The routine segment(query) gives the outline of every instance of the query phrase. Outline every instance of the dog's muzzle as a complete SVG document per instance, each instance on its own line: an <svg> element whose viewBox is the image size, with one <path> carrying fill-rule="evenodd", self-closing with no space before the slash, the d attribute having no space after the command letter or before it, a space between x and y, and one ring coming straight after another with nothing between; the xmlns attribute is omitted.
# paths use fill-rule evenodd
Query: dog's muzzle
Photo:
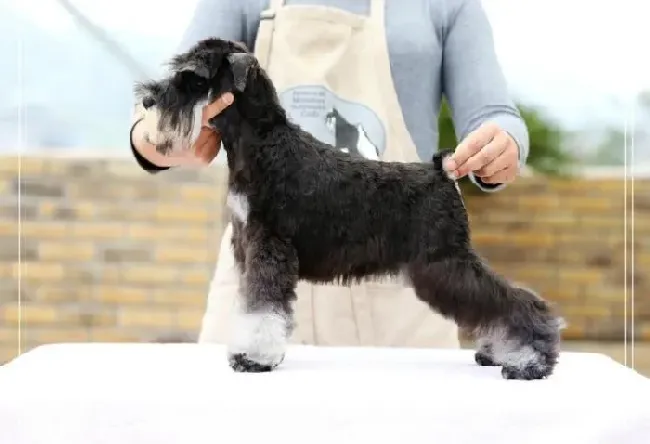
<svg viewBox="0 0 650 444"><path fill-rule="evenodd" d="M143 123L145 130L145 140L149 143L156 145L157 151L163 154L168 154L190 148L198 138L202 125L202 114L204 105L208 103L205 99L201 101L194 106L192 112L182 116L179 122L175 127L170 127L168 118L163 118L154 98L150 96L145 96L141 102L144 113Z"/></svg>

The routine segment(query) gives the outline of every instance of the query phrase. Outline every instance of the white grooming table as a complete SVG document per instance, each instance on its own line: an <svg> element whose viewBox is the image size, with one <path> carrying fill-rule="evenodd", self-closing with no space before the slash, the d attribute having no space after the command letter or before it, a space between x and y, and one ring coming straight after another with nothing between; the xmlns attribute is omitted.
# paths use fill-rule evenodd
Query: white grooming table
<svg viewBox="0 0 650 444"><path fill-rule="evenodd" d="M563 353L555 374L542 381L508 381L501 378L500 369L476 366L470 350L433 350L291 347L282 366L270 374L236 374L227 366L224 347L217 345L179 344L58 344L38 347L0 368L0 444L247 444L273 443L284 444L376 444L409 442L447 444L465 443L534 444L650 444L650 380L600 354Z"/></svg>

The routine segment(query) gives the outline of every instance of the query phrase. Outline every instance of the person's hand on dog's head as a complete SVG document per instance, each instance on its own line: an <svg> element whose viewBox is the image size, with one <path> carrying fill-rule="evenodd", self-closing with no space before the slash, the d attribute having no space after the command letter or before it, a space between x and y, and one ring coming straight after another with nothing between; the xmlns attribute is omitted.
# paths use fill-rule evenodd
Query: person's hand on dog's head
<svg viewBox="0 0 650 444"><path fill-rule="evenodd" d="M234 95L230 92L226 92L219 97L213 102L203 107L203 111L202 122L203 127L207 127L210 119L218 115L229 106L233 103L234 99Z"/></svg>
<svg viewBox="0 0 650 444"><path fill-rule="evenodd" d="M221 141L221 135L209 127L208 123L210 119L220 114L226 108L232 104L234 100L233 94L228 92L223 94L213 102L203 107L202 118L202 128L194 144L194 149L188 152L194 155L194 159L197 160L199 165L208 165L217 155L219 150Z"/></svg>
<svg viewBox="0 0 650 444"><path fill-rule="evenodd" d="M158 152L155 145L146 142L144 131L141 125L136 124L133 133L133 143L139 154L155 165L162 167L193 166L204 166L210 164L218 154L221 142L221 134L208 127L208 121L219 114L234 102L234 98L232 93L225 93L214 101L203 108L201 123L202 127L200 132L191 149L184 149L177 152L175 151L165 155Z"/></svg>

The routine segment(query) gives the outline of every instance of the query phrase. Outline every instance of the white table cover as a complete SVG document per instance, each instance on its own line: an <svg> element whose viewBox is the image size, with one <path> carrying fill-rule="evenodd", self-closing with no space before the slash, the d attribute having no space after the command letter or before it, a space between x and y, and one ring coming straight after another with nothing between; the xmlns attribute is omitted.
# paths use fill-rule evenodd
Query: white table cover
<svg viewBox="0 0 650 444"><path fill-rule="evenodd" d="M650 380L600 354L563 353L555 374L545 381L503 381L499 369L475 366L471 350L437 350L291 347L282 366L271 374L236 374L227 365L222 345L177 344L59 344L38 347L0 368L0 444L243 444L278 443L285 444L344 443L357 444L410 443L589 444L650 444Z"/></svg>

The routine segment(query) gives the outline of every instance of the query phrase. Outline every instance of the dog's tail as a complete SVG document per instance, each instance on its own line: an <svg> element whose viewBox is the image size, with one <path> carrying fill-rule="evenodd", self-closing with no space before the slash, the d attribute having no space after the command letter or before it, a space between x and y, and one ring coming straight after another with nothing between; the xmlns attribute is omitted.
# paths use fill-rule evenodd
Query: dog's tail
<svg viewBox="0 0 650 444"><path fill-rule="evenodd" d="M445 159L453 154L454 151L451 149L442 149L433 154L432 160L433 166L435 170L444 173L445 177L451 180L455 180L455 178L450 175L445 170L443 164Z"/></svg>

